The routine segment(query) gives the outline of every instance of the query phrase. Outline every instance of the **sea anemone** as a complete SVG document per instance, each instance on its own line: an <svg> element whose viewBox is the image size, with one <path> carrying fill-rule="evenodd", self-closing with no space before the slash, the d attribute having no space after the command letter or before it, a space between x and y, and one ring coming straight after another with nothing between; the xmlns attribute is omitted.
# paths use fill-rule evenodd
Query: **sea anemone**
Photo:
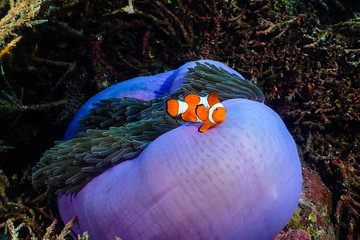
<svg viewBox="0 0 360 240"><path fill-rule="evenodd" d="M76 136L75 130L80 131L75 138L57 143L54 147L46 152L40 162L36 165L33 180L35 186L47 184L57 189L60 214L65 222L76 215L78 219L72 230L77 234L88 230L91 239L112 239L116 236L126 239L273 239L291 217L299 200L302 180L300 163L295 143L278 115L262 103L265 98L258 88L233 70L220 63L207 60L189 63L178 69L164 74L131 80L116 85L91 99L74 121L78 122L82 118L80 125L71 124L66 138ZM165 99L181 97L189 93L205 94L214 90L219 91L219 97L227 111L227 118L222 124L204 133L197 132L199 124L185 123L167 116L163 108ZM145 82L156 82L158 78L158 84L146 85ZM96 106L91 111L89 106ZM137 100L128 96L143 99Z"/></svg>

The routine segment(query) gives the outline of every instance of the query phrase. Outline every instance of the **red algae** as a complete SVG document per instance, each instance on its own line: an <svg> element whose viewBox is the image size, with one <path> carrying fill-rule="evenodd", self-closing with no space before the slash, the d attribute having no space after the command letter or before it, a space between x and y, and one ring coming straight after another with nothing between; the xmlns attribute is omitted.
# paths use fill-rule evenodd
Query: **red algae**
<svg viewBox="0 0 360 240"><path fill-rule="evenodd" d="M306 231L299 229L295 229L297 230L291 230L291 231L279 234L274 240L310 240L312 239L310 235Z"/></svg>
<svg viewBox="0 0 360 240"><path fill-rule="evenodd" d="M330 191L323 183L319 175L308 166L302 165L303 181L302 192L298 206L292 218L284 229L282 233L277 236L276 240L295 239L306 239L329 240L334 240L335 236L334 229L331 220L332 200Z"/></svg>

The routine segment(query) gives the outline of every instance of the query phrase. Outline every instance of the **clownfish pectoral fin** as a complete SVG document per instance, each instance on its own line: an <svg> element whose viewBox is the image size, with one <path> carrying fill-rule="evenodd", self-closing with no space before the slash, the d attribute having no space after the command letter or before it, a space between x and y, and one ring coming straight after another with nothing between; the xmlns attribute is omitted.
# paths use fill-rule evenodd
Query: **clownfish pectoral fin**
<svg viewBox="0 0 360 240"><path fill-rule="evenodd" d="M207 118L208 112L206 108L203 104L199 104L201 105L196 106L195 110L195 114L197 115L200 120L205 121Z"/></svg>
<svg viewBox="0 0 360 240"><path fill-rule="evenodd" d="M208 102L210 106L210 107L217 103L221 103L220 102L218 98L218 92L215 91L211 91L208 96Z"/></svg>
<svg viewBox="0 0 360 240"><path fill-rule="evenodd" d="M193 113L184 113L182 114L181 115L181 119L184 121L189 122L193 122L197 121L196 115Z"/></svg>
<svg viewBox="0 0 360 240"><path fill-rule="evenodd" d="M209 125L201 125L198 130L199 132L203 133L207 131L210 127Z"/></svg>
<svg viewBox="0 0 360 240"><path fill-rule="evenodd" d="M173 117L178 115L179 107L179 102L177 100L173 99L170 99L166 101L166 111L169 115L173 116Z"/></svg>

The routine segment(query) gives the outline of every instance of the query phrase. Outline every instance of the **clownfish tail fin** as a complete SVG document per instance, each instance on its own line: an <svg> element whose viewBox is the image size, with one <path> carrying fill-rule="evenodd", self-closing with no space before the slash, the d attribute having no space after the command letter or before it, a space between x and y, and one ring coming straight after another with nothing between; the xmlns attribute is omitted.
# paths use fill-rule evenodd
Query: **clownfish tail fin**
<svg viewBox="0 0 360 240"><path fill-rule="evenodd" d="M195 113L198 117L200 120L205 121L207 119L207 115L208 115L206 107L202 104L198 105L197 105L195 109Z"/></svg>
<svg viewBox="0 0 360 240"><path fill-rule="evenodd" d="M177 100L173 99L170 99L166 101L166 111L169 115L173 116L173 117L178 115L179 107L179 102Z"/></svg>

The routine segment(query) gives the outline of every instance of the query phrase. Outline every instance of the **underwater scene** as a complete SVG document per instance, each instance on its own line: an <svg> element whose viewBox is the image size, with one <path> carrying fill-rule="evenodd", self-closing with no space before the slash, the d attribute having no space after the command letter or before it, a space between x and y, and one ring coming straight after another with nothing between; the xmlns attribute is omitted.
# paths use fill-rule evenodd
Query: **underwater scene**
<svg viewBox="0 0 360 240"><path fill-rule="evenodd" d="M119 0L0 0L0 239L54 239L105 240L160 239L289 240L360 240L360 2L356 0L263 1L259 0Z"/></svg>

